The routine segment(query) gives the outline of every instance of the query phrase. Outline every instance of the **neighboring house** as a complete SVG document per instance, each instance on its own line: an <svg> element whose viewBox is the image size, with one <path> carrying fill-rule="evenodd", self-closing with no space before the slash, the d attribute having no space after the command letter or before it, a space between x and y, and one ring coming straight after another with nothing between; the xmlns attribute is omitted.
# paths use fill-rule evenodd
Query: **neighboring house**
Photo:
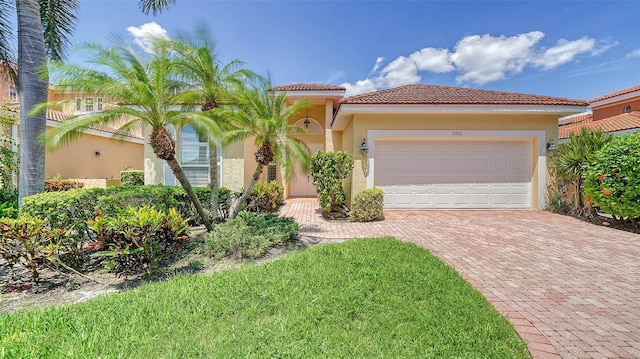
<svg viewBox="0 0 640 359"><path fill-rule="evenodd" d="M558 118L584 112L588 105L585 101L534 95L428 85L410 85L344 98L344 87L315 84L294 84L273 87L275 92L286 92L290 102L306 99L311 101L311 106L292 118L290 122L307 129L307 133L300 136L313 151L345 151L354 155L355 165L352 175L346 182L347 198L364 189L376 187L385 191L385 208L498 208L542 209L545 203L547 148L558 141ZM256 149L251 140L226 146L219 154L220 185L237 190L247 183L256 165L253 155ZM187 170L190 178L200 178L205 184L208 167L206 144L199 142L191 129L173 129L177 135L178 156L183 165L197 163L201 166ZM283 183L276 164L268 166L262 179L274 179L284 185L286 197L316 196L310 176L299 173L291 182ZM145 145L145 182L174 184L175 180L163 163L154 156L150 146Z"/></svg>
<svg viewBox="0 0 640 359"><path fill-rule="evenodd" d="M593 99L589 101L589 107L592 113L585 113L561 119L559 123L559 134L560 142L566 142L571 134L578 134L584 127L593 130L599 130L616 135L640 130L640 85L622 90Z"/></svg>
<svg viewBox="0 0 640 359"><path fill-rule="evenodd" d="M105 186L119 183L120 172L126 169L143 169L144 140L141 133L126 137L121 141L112 139L114 128L104 126L88 129L76 140L52 153L47 152L45 156L45 173L47 177L59 176L66 179L76 179L82 181L88 186ZM90 112L101 111L106 104L101 97L93 96L81 96L51 87L49 91L49 101L69 100L73 102L59 111L51 110L47 111L47 129L55 127L72 115ZM15 105L19 105L19 98L14 86L5 81L0 81L0 102L9 99ZM14 127L11 131L13 137L19 137L18 125Z"/></svg>

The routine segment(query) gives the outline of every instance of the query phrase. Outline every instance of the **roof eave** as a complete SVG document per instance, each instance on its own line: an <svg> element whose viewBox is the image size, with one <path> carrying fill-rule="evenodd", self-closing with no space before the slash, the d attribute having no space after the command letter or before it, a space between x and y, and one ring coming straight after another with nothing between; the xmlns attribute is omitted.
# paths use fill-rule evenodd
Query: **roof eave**
<svg viewBox="0 0 640 359"><path fill-rule="evenodd" d="M640 90L636 90L631 92L611 97L600 100L594 101L589 103L589 108L593 108L602 106L634 98L640 97Z"/></svg>
<svg viewBox="0 0 640 359"><path fill-rule="evenodd" d="M560 116L565 116L585 112L587 105L582 106L572 105L401 105L379 104L341 104L332 122L332 130L341 131L345 128L351 116L356 113L378 113L401 114L411 114L424 113L428 114L447 113L499 113L504 114L513 113L524 114L541 113L554 114Z"/></svg>

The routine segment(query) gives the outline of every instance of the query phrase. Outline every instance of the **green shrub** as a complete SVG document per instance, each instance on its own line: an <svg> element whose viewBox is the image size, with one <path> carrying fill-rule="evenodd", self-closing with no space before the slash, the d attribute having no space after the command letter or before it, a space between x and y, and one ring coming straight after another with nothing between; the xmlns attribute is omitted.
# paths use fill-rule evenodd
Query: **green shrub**
<svg viewBox="0 0 640 359"><path fill-rule="evenodd" d="M349 219L353 221L359 221L364 222L382 220L384 219L383 207L384 193L380 188L372 188L370 189L366 189L356 194L352 201L351 210L349 214Z"/></svg>
<svg viewBox="0 0 640 359"><path fill-rule="evenodd" d="M151 206L160 211L166 212L171 208L176 208L184 216L188 216L190 213L181 202L181 193L176 186L153 185L151 186L121 186L109 187L98 198L95 207L100 209L104 215L108 217L113 216L125 209L129 207L136 207Z"/></svg>
<svg viewBox="0 0 640 359"><path fill-rule="evenodd" d="M640 217L640 131L616 137L602 147L593 157L593 163L589 166L584 174L584 187L586 197L603 212L622 218L629 217L633 222Z"/></svg>
<svg viewBox="0 0 640 359"><path fill-rule="evenodd" d="M0 189L0 218L17 218L18 214L18 191L4 187Z"/></svg>
<svg viewBox="0 0 640 359"><path fill-rule="evenodd" d="M311 173L324 216L333 216L332 214L344 215L347 211L345 206L346 200L343 187L343 180L350 176L354 166L354 160L352 155L344 151L334 152L328 152L318 151L312 157Z"/></svg>
<svg viewBox="0 0 640 359"><path fill-rule="evenodd" d="M73 189L79 189L84 187L84 183L76 181L69 179L62 179L58 176L52 178L46 179L44 185L45 192L67 191Z"/></svg>
<svg viewBox="0 0 640 359"><path fill-rule="evenodd" d="M211 256L217 259L227 257L246 258L253 259L264 255L271 247L285 244L294 238L300 226L290 217L279 217L274 214L259 214L248 212L242 212L236 217L216 226L213 232L205 234L205 251Z"/></svg>
<svg viewBox="0 0 640 359"><path fill-rule="evenodd" d="M149 205L160 211L165 212L174 207L183 218L198 218L194 208L181 187L157 185L148 186L118 186L105 188L76 189L64 192L51 192L38 194L24 198L21 210L24 214L48 220L53 227L64 228L73 228L77 237L81 238L85 237L87 228L86 221L92 220L99 215L98 210L105 216L113 216L129 206L138 207ZM204 206L208 206L210 199L210 189L202 187L193 188ZM219 191L220 202L225 201L221 208L228 213L229 190L222 187Z"/></svg>
<svg viewBox="0 0 640 359"><path fill-rule="evenodd" d="M189 230L188 222L179 215L174 208L165 213L157 210L150 206L144 206L139 208L129 207L114 217L105 217L100 215L87 223L94 239L87 245L88 249L98 250L93 256L102 257L109 259L105 262L105 268L120 274L144 271L148 273L153 272L168 249L174 248L180 241L186 238Z"/></svg>
<svg viewBox="0 0 640 359"><path fill-rule="evenodd" d="M256 183L247 199L246 204L243 208L245 211L259 213L278 213L284 204L284 188L280 186L274 181L264 183L260 182Z"/></svg>
<svg viewBox="0 0 640 359"><path fill-rule="evenodd" d="M32 280L37 282L39 278L39 270L44 266L55 264L59 261L59 256L65 253L66 243L69 243L68 231L58 228L52 229L45 220L28 217L22 217L18 219L10 219L8 218L0 219L0 256L6 262L2 265L7 267L13 273L13 265L19 265L27 269Z"/></svg>
<svg viewBox="0 0 640 359"><path fill-rule="evenodd" d="M125 170L120 173L120 180L122 186L140 186L144 185L144 170Z"/></svg>
<svg viewBox="0 0 640 359"><path fill-rule="evenodd" d="M88 189L74 189L62 192L47 192L23 198L20 216L24 215L47 220L53 228L74 229L73 235L78 240L82 240L87 235L87 228L86 221L93 219L98 215L95 207L99 197L105 193L106 189L96 188Z"/></svg>

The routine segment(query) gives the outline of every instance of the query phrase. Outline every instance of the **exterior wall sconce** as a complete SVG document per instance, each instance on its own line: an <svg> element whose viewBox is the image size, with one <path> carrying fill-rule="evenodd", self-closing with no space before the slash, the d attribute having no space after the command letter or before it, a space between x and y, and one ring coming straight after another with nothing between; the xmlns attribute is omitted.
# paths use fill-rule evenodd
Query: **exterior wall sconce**
<svg viewBox="0 0 640 359"><path fill-rule="evenodd" d="M362 155L366 157L369 149L365 137L365 140L364 138L360 147L360 151Z"/></svg>
<svg viewBox="0 0 640 359"><path fill-rule="evenodd" d="M551 139L547 144L546 149L551 152L556 151L558 148L553 139Z"/></svg>
<svg viewBox="0 0 640 359"><path fill-rule="evenodd" d="M99 151L95 151L95 156L101 156L101 152Z"/></svg>
<svg viewBox="0 0 640 359"><path fill-rule="evenodd" d="M306 113L304 122L303 123L305 128L308 129L310 125L310 121L308 115L308 106L306 109Z"/></svg>

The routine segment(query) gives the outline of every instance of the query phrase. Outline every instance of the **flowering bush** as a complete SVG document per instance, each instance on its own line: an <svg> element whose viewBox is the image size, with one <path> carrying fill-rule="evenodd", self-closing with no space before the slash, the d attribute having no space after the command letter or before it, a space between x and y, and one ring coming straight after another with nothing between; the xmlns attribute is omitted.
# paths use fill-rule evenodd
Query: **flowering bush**
<svg viewBox="0 0 640 359"><path fill-rule="evenodd" d="M633 221L640 217L640 132L615 137L594 155L593 161L584 174L584 183L585 193L595 206L599 207L601 211L622 218L628 217Z"/></svg>

